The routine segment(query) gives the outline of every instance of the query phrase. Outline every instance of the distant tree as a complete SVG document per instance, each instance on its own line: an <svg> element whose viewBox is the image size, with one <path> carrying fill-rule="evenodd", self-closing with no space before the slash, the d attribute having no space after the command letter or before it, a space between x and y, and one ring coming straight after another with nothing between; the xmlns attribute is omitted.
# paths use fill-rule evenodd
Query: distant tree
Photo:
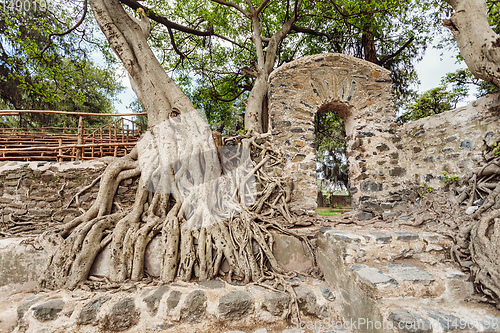
<svg viewBox="0 0 500 333"><path fill-rule="evenodd" d="M112 102L122 88L114 73L113 59L104 42L94 37L90 23L74 33L60 36L57 33L67 30L76 16L63 7L58 6L56 2L40 6L41 2L28 2L30 6L17 7L3 4L0 9L0 106L5 109L30 109L97 112L113 112ZM24 114L19 120L21 126L35 127L42 126L74 126L78 118L58 115ZM90 59L90 52L102 53L107 64L103 67L96 66ZM85 120L96 123L104 121L101 116ZM11 125L6 118L3 125Z"/></svg>
<svg viewBox="0 0 500 333"><path fill-rule="evenodd" d="M333 111L317 112L315 119L315 131L316 135L315 140L316 152L317 172L319 176L330 184L332 188L337 187L347 187L348 181L348 167L346 155L346 142L345 137L346 135L344 121Z"/></svg>
<svg viewBox="0 0 500 333"><path fill-rule="evenodd" d="M492 92L499 91L497 87L481 79L475 78L468 69L460 69L454 72L448 73L442 77L440 86L429 90L419 95L414 103L407 105L407 112L398 118L402 122L412 121L434 115L456 108L457 104L465 99L469 95L471 87L477 87L476 97L480 97Z"/></svg>

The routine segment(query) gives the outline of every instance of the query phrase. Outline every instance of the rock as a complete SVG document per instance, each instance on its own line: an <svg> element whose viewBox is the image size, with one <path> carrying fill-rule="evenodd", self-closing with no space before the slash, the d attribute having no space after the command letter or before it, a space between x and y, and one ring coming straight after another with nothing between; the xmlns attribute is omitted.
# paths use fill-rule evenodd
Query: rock
<svg viewBox="0 0 500 333"><path fill-rule="evenodd" d="M42 322L54 320L58 317L59 313L61 312L65 304L65 302L60 299L53 299L55 300L50 300L44 303L39 305L32 308L33 312L33 316L38 320Z"/></svg>
<svg viewBox="0 0 500 333"><path fill-rule="evenodd" d="M336 231L328 231L327 234L330 235L335 238L349 243L354 242L361 242L361 237L357 235L351 234L346 232Z"/></svg>
<svg viewBox="0 0 500 333"><path fill-rule="evenodd" d="M211 289L220 289L225 287L225 282L224 282L220 280L210 280L208 281L202 281L198 282L199 285L206 288Z"/></svg>
<svg viewBox="0 0 500 333"><path fill-rule="evenodd" d="M474 144L472 140L470 139L464 139L466 140L462 140L460 144L460 148L468 150L473 150L474 146Z"/></svg>
<svg viewBox="0 0 500 333"><path fill-rule="evenodd" d="M416 282L420 282L424 284L424 285L428 285L436 279L429 273L423 270L413 266L407 265L398 265L390 264L387 266L390 274L397 277L404 281Z"/></svg>
<svg viewBox="0 0 500 333"><path fill-rule="evenodd" d="M419 239L419 235L415 233L399 232L395 232L396 238L397 240L404 241L410 241L417 240Z"/></svg>
<svg viewBox="0 0 500 333"><path fill-rule="evenodd" d="M136 308L135 304L134 299L130 298L125 298L113 305L113 306L108 314L104 318L101 322L101 330L120 331L126 330L134 326L139 322L140 316L140 312Z"/></svg>
<svg viewBox="0 0 500 333"><path fill-rule="evenodd" d="M303 286L298 286L294 288L297 298L297 302L300 310L306 315L317 315L317 305L316 301L317 301L316 297L312 290L307 287Z"/></svg>
<svg viewBox="0 0 500 333"><path fill-rule="evenodd" d="M480 199L477 200L473 202L473 205L478 206L482 206L482 205L484 202L484 200L480 198Z"/></svg>
<svg viewBox="0 0 500 333"><path fill-rule="evenodd" d="M319 288L320 291L322 295L326 300L333 301L335 300L335 296L332 290L328 287L324 285L320 285Z"/></svg>
<svg viewBox="0 0 500 333"><path fill-rule="evenodd" d="M372 287L376 287L380 285L391 284L398 285L397 281L392 277L377 269L370 267L365 267L360 269L356 270L356 273L360 279L360 280L364 282Z"/></svg>
<svg viewBox="0 0 500 333"><path fill-rule="evenodd" d="M470 323L469 323L463 319L456 317L456 316L433 309L426 309L428 315L433 319L439 322L441 327L444 332L449 332L461 329L466 331L464 328L475 331L475 327Z"/></svg>
<svg viewBox="0 0 500 333"><path fill-rule="evenodd" d="M286 294L279 292L271 292L263 296L262 305L262 309L266 310L275 316L280 316L283 312L288 306L290 301L291 301L291 297Z"/></svg>
<svg viewBox="0 0 500 333"><path fill-rule="evenodd" d="M397 309L390 314L389 318L395 325L398 331L402 333L431 333L433 332L431 324L429 321L417 314L408 311L404 309Z"/></svg>
<svg viewBox="0 0 500 333"><path fill-rule="evenodd" d="M479 208L479 206L471 206L467 208L465 212L466 214L471 215L476 212Z"/></svg>
<svg viewBox="0 0 500 333"><path fill-rule="evenodd" d="M362 221L371 219L373 218L373 214L369 212L365 212L363 211L355 215L355 217Z"/></svg>
<svg viewBox="0 0 500 333"><path fill-rule="evenodd" d="M254 306L254 300L252 296L246 292L242 291L233 291L235 290L229 292L222 296L219 300L218 310L221 318L228 319L238 319L249 314L253 310Z"/></svg>
<svg viewBox="0 0 500 333"><path fill-rule="evenodd" d="M111 298L108 296L103 296L93 300L85 305L81 311L79 316L77 320L77 325L82 325L97 324L97 316L100 309L103 304Z"/></svg>
<svg viewBox="0 0 500 333"><path fill-rule="evenodd" d="M275 241L273 247L273 253L281 267L287 271L303 271L312 267L312 261L305 250L302 241L295 237L273 232L272 234Z"/></svg>
<svg viewBox="0 0 500 333"><path fill-rule="evenodd" d="M196 290L187 295L185 300L183 306L181 310L181 320L191 323L194 322L198 322L202 320L205 313L207 299L204 291L200 290Z"/></svg>
<svg viewBox="0 0 500 333"><path fill-rule="evenodd" d="M170 323L162 323L164 324L157 325L150 327L147 328L148 331L162 331L174 326L174 324Z"/></svg>
<svg viewBox="0 0 500 333"><path fill-rule="evenodd" d="M17 307L17 320L20 321L24 316L27 310L29 310L29 308L40 300L41 300L41 297L36 297L38 298L28 299L28 302L26 302Z"/></svg>
<svg viewBox="0 0 500 333"><path fill-rule="evenodd" d="M174 309L178 304L180 300L182 293L176 290L172 290L167 298L166 305L167 303L167 309L170 310Z"/></svg>
<svg viewBox="0 0 500 333"><path fill-rule="evenodd" d="M382 233L370 233L369 236L371 238L377 243L382 243L386 244L391 242L392 238L392 236L388 234Z"/></svg>
<svg viewBox="0 0 500 333"><path fill-rule="evenodd" d="M153 294L144 298L143 301L146 303L148 311L152 316L155 316L158 310L158 307L161 300L163 296L170 288L169 286L163 285L158 288Z"/></svg>

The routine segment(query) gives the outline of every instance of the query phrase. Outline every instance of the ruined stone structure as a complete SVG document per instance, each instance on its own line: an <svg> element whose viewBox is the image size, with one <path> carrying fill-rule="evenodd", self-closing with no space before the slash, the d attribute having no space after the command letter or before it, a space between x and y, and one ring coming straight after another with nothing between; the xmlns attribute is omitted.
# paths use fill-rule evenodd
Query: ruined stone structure
<svg viewBox="0 0 500 333"><path fill-rule="evenodd" d="M277 143L283 146L287 152L288 162L285 169L296 185L292 205L295 209L311 210L316 207L316 198L314 130L314 117L317 112L336 111L345 123L350 186L353 207L366 212L368 219L374 210L385 211L398 205L407 203L412 189L425 183L435 188L443 185L443 172L451 176L455 176L473 167L475 162L479 161L484 140L492 140L500 127L500 94L492 94L482 98L468 106L406 124L396 123L396 115L391 93L392 81L387 70L363 60L340 54L321 54L303 58L282 66L272 73L270 91L270 114Z"/></svg>
<svg viewBox="0 0 500 333"><path fill-rule="evenodd" d="M270 115L277 142L283 146L288 153L289 160L286 169L295 183L299 193L293 199L302 209L314 209L316 205L316 198L314 130L314 117L317 112L334 111L343 119L346 127L347 155L349 166L350 191L353 197L353 204L357 203L365 191L379 191L378 170L369 169L366 161L377 155L386 156L396 149L390 139L390 129L395 126L396 118L391 92L392 84L389 71L366 61L340 54L321 54L300 59L282 66L272 73L270 79Z"/></svg>

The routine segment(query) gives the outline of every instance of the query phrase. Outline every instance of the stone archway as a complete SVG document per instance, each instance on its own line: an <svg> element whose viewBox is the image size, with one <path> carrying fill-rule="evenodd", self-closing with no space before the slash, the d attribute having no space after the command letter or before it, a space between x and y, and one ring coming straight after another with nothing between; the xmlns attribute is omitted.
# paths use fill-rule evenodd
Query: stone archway
<svg viewBox="0 0 500 333"><path fill-rule="evenodd" d="M344 121L346 129L347 156L349 163L350 190L354 207L362 208L379 209L389 194L389 185L383 183L386 173L397 167L397 158L387 165L379 164L383 157L391 159L390 154L397 154L394 145L397 141L393 135L396 119L395 109L392 98L392 81L388 70L367 61L341 54L320 54L302 58L279 67L270 76L269 111L274 138L286 150L288 160L284 172L293 179L295 186L292 208L309 210L316 208L316 194L317 188L315 176L314 117L316 113L326 109L336 111ZM379 155L375 160L374 155Z"/></svg>

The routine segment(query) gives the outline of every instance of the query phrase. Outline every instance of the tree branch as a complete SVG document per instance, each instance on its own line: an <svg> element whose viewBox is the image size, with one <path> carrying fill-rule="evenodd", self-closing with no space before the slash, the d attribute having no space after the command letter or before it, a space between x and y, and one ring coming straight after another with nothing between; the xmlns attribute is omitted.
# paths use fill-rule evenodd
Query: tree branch
<svg viewBox="0 0 500 333"><path fill-rule="evenodd" d="M84 0L83 10L83 14L79 21L72 27L66 31L62 33L50 33L48 37L49 41L48 43L42 51L40 55L42 59L45 52L48 48L49 48L52 43L52 37L56 36L61 37L68 34L72 32L76 29L83 23L87 13L88 9L88 0Z"/></svg>
<svg viewBox="0 0 500 333"><path fill-rule="evenodd" d="M213 29L206 31L202 31L190 28L173 22L162 16L157 15L154 11L140 4L135 0L118 0L123 4L135 10L142 8L150 19L167 27L171 29L177 30L183 32L198 36L209 36L214 35Z"/></svg>
<svg viewBox="0 0 500 333"><path fill-rule="evenodd" d="M319 32L309 28L301 27L298 26L294 24L293 23L291 28L292 30L293 31L308 34L316 36L323 36L329 38L327 39L331 39L331 36L326 33L322 32Z"/></svg>
<svg viewBox="0 0 500 333"><path fill-rule="evenodd" d="M210 0L212 1L220 4L226 6L231 7L235 9L244 15L245 17L250 18L251 16L251 14L246 11L239 6L233 3L223 0Z"/></svg>
<svg viewBox="0 0 500 333"><path fill-rule="evenodd" d="M415 37L411 37L405 44L400 47L397 51L392 54L384 56L380 61L379 59L379 65L381 65L388 61L389 60L396 57L406 48L413 42L414 38Z"/></svg>
<svg viewBox="0 0 500 333"><path fill-rule="evenodd" d="M255 11L257 14L261 14L259 13L266 7L269 2L269 0L264 0L261 4Z"/></svg>

